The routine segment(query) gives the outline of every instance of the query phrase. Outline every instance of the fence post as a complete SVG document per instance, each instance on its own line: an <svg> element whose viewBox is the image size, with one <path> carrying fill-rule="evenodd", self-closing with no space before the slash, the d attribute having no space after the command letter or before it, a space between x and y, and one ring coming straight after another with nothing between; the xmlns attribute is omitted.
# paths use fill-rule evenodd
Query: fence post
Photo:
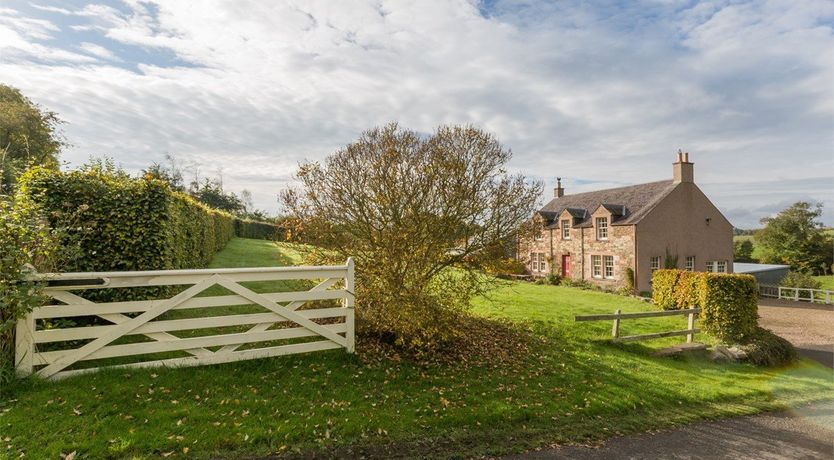
<svg viewBox="0 0 834 460"><path fill-rule="evenodd" d="M831 292L832 291L826 290L825 291L825 302L826 304L830 304L831 302L830 296Z"/></svg>
<svg viewBox="0 0 834 460"><path fill-rule="evenodd" d="M345 279L345 288L348 294L344 301L344 308L347 309L345 318L346 324L346 351L352 354L355 350L355 313L354 309L355 303L355 266L352 256L347 259L347 271Z"/></svg>
<svg viewBox="0 0 834 460"><path fill-rule="evenodd" d="M799 301L799 288L795 288L794 290L795 292L794 299L795 301Z"/></svg>
<svg viewBox="0 0 834 460"><path fill-rule="evenodd" d="M16 326L15 349L15 364L17 372L19 376L27 376L33 374L35 345L34 340L35 323L34 314L31 312L24 317L19 319Z"/></svg>
<svg viewBox="0 0 834 460"><path fill-rule="evenodd" d="M690 330L690 331L694 329L694 323L695 319L694 312L690 312L688 316L688 325L687 329ZM687 343L693 343L694 338L694 334L690 332L686 337L687 337Z"/></svg>
<svg viewBox="0 0 834 460"><path fill-rule="evenodd" d="M613 320L612 334L613 338L618 338L619 336L619 331L620 319L619 317ZM618 310L615 311L615 314L618 315L622 312L619 308Z"/></svg>

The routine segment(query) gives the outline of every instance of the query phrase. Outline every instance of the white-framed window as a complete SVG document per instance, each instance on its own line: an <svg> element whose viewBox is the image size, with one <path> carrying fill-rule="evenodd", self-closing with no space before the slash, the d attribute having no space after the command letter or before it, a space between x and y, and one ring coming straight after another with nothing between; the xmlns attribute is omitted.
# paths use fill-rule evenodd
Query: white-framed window
<svg viewBox="0 0 834 460"><path fill-rule="evenodd" d="M607 217L597 217L596 220L596 235L598 240L608 240L608 221Z"/></svg>
<svg viewBox="0 0 834 460"><path fill-rule="evenodd" d="M531 267L531 271L536 272L546 272L546 262L544 253L538 253L532 252L534 253L530 253Z"/></svg>
<svg viewBox="0 0 834 460"><path fill-rule="evenodd" d="M566 240L570 239L570 220L565 219L567 220L561 220L561 224L562 240Z"/></svg>
<svg viewBox="0 0 834 460"><path fill-rule="evenodd" d="M544 238L543 231L540 231L536 234L535 239L536 241L540 241L544 240Z"/></svg>
<svg viewBox="0 0 834 460"><path fill-rule="evenodd" d="M725 261L716 261L716 272L719 273L726 273L727 271L727 262Z"/></svg>
<svg viewBox="0 0 834 460"><path fill-rule="evenodd" d="M688 271L695 271L695 256L687 256L685 260L685 270Z"/></svg>
<svg viewBox="0 0 834 460"><path fill-rule="evenodd" d="M614 277L614 260L613 256L603 256L604 273L604 277L610 279Z"/></svg>
<svg viewBox="0 0 834 460"><path fill-rule="evenodd" d="M602 278L602 267L601 256L597 255L591 255L592 265L592 276L595 278Z"/></svg>
<svg viewBox="0 0 834 460"><path fill-rule="evenodd" d="M650 258L650 269L652 272L661 268L661 257L659 256L654 256Z"/></svg>

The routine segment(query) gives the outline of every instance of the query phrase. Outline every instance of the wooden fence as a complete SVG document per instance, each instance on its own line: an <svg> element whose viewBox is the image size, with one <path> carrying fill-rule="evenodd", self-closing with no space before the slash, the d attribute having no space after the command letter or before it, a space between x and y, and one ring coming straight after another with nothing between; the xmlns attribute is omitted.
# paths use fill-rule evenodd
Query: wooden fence
<svg viewBox="0 0 834 460"><path fill-rule="evenodd" d="M674 336L686 335L687 339L687 343L692 343L694 339L694 334L701 332L694 327L695 316L701 311L697 308L689 308L691 309L650 312L626 313L621 313L621 310L616 310L615 314L608 314L575 316L575 321L579 322L584 321L592 321L613 320L612 335L614 342L627 342L653 339ZM669 331L620 337L620 320L673 316L679 316L684 315L688 316L688 325L686 330Z"/></svg>
<svg viewBox="0 0 834 460"><path fill-rule="evenodd" d="M767 285L759 285L759 296L765 297L798 301L828 304L834 304L834 291L821 289L801 288L787 287Z"/></svg>
<svg viewBox="0 0 834 460"><path fill-rule="evenodd" d="M16 367L20 375L36 374L45 378L57 378L94 371L102 367L67 370L71 366L84 361L131 357L134 362L111 365L105 367L138 368L161 366L191 366L220 363L339 348L353 354L355 344L354 321L354 262L349 258L346 265L125 272L38 274L32 276L47 283L45 294L54 300L48 305L37 308L18 323L16 333ZM81 290L191 285L172 297L164 299L94 303L71 291ZM280 280L320 280L312 289L283 292L263 292L276 284L258 282L259 293L239 283ZM197 296L213 286L221 286L232 295ZM316 305L302 309L308 302L340 300L341 306ZM72 323L80 317L87 317L89 325L78 327ZM155 353L178 356L164 359L147 358ZM163 314L189 309L193 311L174 313L174 319L164 318ZM299 341L309 337L324 338L316 341Z"/></svg>

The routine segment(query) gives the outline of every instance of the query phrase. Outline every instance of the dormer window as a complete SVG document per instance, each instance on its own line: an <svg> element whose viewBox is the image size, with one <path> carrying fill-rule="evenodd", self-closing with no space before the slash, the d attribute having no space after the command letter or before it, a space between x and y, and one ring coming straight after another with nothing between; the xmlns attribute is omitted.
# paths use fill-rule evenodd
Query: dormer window
<svg viewBox="0 0 834 460"><path fill-rule="evenodd" d="M595 221L596 223L596 236L598 240L608 240L608 217L597 217Z"/></svg>
<svg viewBox="0 0 834 460"><path fill-rule="evenodd" d="M570 220L568 219L564 219L566 220L561 220L561 225L562 239L565 240L569 240L570 238Z"/></svg>

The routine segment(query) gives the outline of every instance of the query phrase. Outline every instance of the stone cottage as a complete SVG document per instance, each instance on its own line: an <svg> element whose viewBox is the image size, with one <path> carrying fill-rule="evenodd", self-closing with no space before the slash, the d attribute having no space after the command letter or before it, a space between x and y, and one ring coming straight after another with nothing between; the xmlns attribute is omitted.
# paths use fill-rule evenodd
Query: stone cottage
<svg viewBox="0 0 834 460"><path fill-rule="evenodd" d="M732 225L710 201L694 182L694 164L690 162L688 153L679 152L673 167L673 179L572 195L566 195L559 179L552 200L533 216L537 229L532 240L519 241L518 255L533 276L556 274L576 280L583 280L608 288L615 289L627 285L628 276L632 276L636 291L651 291L651 272L661 268L677 268L696 271L732 272L733 246Z"/></svg>

